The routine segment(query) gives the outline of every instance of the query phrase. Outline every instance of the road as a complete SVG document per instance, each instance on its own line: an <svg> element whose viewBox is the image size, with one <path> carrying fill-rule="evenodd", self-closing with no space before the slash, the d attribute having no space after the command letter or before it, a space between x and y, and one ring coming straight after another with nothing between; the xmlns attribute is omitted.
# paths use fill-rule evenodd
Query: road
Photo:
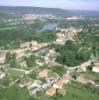
<svg viewBox="0 0 99 100"><path fill-rule="evenodd" d="M24 74L23 76L22 74L19 78L9 84L9 86L11 86L17 82L19 80L25 76L24 75L27 75L29 74L36 69L40 67L41 66L38 66L28 71L24 70L16 69L14 70L24 71Z"/></svg>
<svg viewBox="0 0 99 100"><path fill-rule="evenodd" d="M20 71L24 71L24 74L22 75L18 78L12 82L7 86L5 86L1 84L0 85L2 88L7 88L12 86L18 81L22 78L25 76L23 75L28 75L29 74L33 71L40 67L41 66L36 66L36 67L28 71L22 69L12 68L15 70Z"/></svg>

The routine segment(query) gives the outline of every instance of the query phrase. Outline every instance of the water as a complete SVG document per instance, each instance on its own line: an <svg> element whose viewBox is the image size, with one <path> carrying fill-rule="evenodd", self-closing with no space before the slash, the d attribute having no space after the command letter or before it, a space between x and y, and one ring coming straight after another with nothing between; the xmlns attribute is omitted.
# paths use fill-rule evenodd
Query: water
<svg viewBox="0 0 99 100"><path fill-rule="evenodd" d="M38 30L38 32L50 31L53 30L58 26L57 23L53 23L49 22L51 23L46 23L43 27L42 29Z"/></svg>

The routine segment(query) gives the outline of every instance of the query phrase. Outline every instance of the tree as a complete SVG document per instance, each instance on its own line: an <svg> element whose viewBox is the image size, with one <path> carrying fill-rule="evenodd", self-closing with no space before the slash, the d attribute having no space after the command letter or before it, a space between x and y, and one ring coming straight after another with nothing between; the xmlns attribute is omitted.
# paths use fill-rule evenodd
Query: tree
<svg viewBox="0 0 99 100"><path fill-rule="evenodd" d="M89 66L87 66L87 70L90 71L92 71L93 66L91 65Z"/></svg>
<svg viewBox="0 0 99 100"><path fill-rule="evenodd" d="M16 67L17 65L16 58L16 54L15 53L13 54L12 55L10 66L12 67Z"/></svg>
<svg viewBox="0 0 99 100"><path fill-rule="evenodd" d="M29 58L26 58L27 65L28 67L32 67L35 66L36 62L35 64L35 55L32 54Z"/></svg>
<svg viewBox="0 0 99 100"><path fill-rule="evenodd" d="M6 53L6 58L5 63L10 63L11 61L11 53L9 52Z"/></svg>

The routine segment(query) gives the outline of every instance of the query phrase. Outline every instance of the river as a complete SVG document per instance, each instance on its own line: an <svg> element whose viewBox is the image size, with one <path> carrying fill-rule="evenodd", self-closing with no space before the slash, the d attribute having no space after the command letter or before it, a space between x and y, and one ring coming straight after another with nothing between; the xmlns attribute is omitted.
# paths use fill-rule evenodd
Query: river
<svg viewBox="0 0 99 100"><path fill-rule="evenodd" d="M49 22L45 23L45 24L42 29L41 29L36 32L41 32L54 30L58 25L57 23Z"/></svg>

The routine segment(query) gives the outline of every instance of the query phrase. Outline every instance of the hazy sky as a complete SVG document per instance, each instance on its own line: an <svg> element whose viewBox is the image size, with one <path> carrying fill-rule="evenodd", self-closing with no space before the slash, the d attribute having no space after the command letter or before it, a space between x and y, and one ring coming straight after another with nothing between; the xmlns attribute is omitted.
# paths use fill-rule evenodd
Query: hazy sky
<svg viewBox="0 0 99 100"><path fill-rule="evenodd" d="M51 8L49 7L58 8L69 9L73 9L88 10L99 10L99 0L0 0L0 5L13 6L31 6L44 7L48 7Z"/></svg>

